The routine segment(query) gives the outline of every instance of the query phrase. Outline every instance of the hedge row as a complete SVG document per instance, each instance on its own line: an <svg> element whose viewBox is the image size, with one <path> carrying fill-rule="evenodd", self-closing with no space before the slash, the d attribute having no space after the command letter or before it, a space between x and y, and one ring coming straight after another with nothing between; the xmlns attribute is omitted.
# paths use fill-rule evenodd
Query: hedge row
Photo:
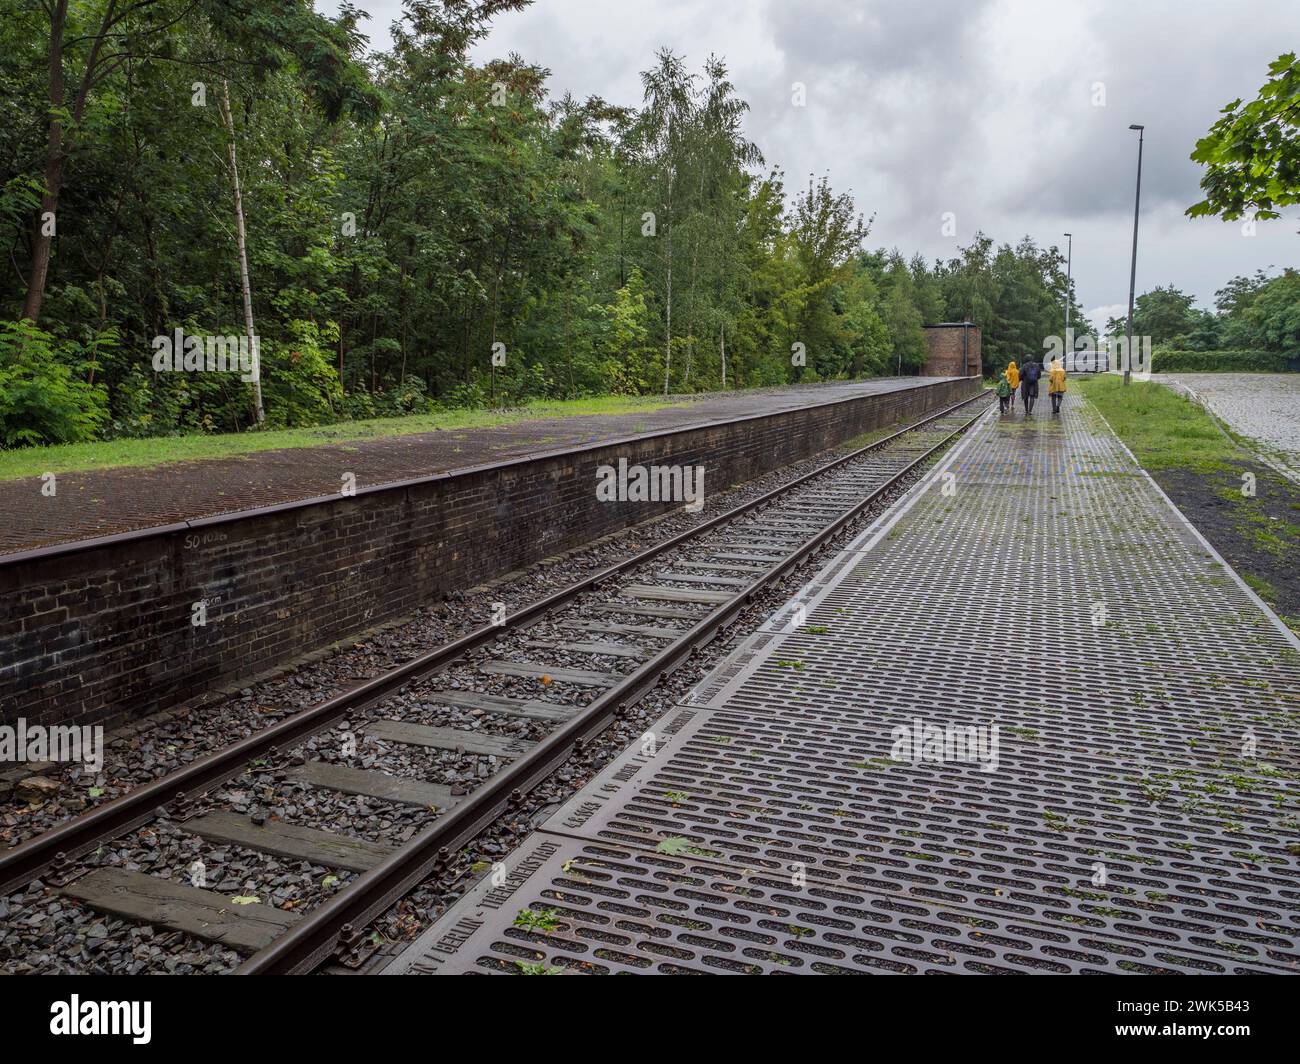
<svg viewBox="0 0 1300 1064"><path fill-rule="evenodd" d="M1157 349L1152 353L1153 371L1157 373L1233 371L1238 372L1300 372L1300 360L1281 352L1249 350L1194 351Z"/></svg>

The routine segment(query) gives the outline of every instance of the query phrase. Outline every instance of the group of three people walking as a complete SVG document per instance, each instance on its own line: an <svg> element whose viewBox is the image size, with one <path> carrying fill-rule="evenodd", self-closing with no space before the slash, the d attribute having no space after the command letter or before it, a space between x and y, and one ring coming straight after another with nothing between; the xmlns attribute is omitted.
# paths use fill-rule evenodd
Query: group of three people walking
<svg viewBox="0 0 1300 1064"><path fill-rule="evenodd" d="M999 398L1000 412L1004 414L1014 408L1015 394L1019 388L1026 415L1031 415L1039 390L1039 382L1043 368L1041 363L1031 358L1026 361L1022 372L1014 360L1010 362L998 381L996 392ZM1066 376L1064 368L1057 357L1053 357L1048 372L1048 390L1052 403L1052 413L1058 414L1066 389Z"/></svg>

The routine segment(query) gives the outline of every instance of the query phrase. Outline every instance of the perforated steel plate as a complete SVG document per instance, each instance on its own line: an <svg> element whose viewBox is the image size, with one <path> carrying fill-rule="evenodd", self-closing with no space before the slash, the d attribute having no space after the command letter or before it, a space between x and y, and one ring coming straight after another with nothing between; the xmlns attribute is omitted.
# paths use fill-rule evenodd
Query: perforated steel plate
<svg viewBox="0 0 1300 1064"><path fill-rule="evenodd" d="M470 894L415 945L394 970L519 971L527 964L584 971L1287 972L1300 969L1300 766L1295 737L1300 715L1299 645L1197 538L1092 413L1072 400L1062 422L987 424L895 514L863 534L656 728L561 809L508 865L507 883ZM985 746L936 754L911 739L951 728L979 727Z"/></svg>
<svg viewBox="0 0 1300 1064"><path fill-rule="evenodd" d="M510 875L499 888L486 879L387 969L385 974L636 974L819 973L943 974L948 973L1243 974L1268 970L1246 961L1213 958L1158 944L1110 938L1082 925L1051 927L1010 914L974 914L957 907L852 886L828 885L812 879L796 890L784 877L723 867L714 862L538 833L525 842Z"/></svg>
<svg viewBox="0 0 1300 1064"><path fill-rule="evenodd" d="M1137 765L1118 772L1114 759L1059 752L1046 721L1037 735L1009 733L1000 741L995 772L969 764L915 764L893 760L892 726L915 720L889 711L862 727L862 716L826 712L809 716L762 707L757 711L683 710L691 719L651 757L631 751L546 824L547 830L647 850L680 839L695 855L737 870L755 870L793 883L800 874L835 885L897 892L912 900L951 904L982 918L1019 916L1062 929L1076 929L1288 967L1296 961L1300 916L1295 874L1269 805L1254 795L1232 794L1230 812L1206 806L1182 809L1193 799L1186 779L1184 798L1160 772L1143 777ZM946 724L948 720L929 714L927 722Z"/></svg>

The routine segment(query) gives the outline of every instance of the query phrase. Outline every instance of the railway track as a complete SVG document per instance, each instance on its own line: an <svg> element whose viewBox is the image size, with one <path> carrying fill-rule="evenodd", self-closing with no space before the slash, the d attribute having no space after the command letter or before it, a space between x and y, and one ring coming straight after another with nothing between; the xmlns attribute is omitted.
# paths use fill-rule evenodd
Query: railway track
<svg viewBox="0 0 1300 1064"><path fill-rule="evenodd" d="M790 572L977 420L988 402L981 394L845 456L367 682L70 820L0 855L0 898L37 878L94 910L228 945L245 957L238 973L305 972L334 957L350 967L362 967L376 946L362 930L399 898L447 865L454 854L631 707L732 625L755 595ZM197 876L174 870L168 878L95 861L102 844L162 817L215 853L235 848L297 861L338 888L303 914L203 886L203 852L196 858ZM267 815L281 788L345 797L379 813L358 827L336 810L333 824L350 830L328 831ZM475 767L478 786L451 786L433 779L449 764Z"/></svg>

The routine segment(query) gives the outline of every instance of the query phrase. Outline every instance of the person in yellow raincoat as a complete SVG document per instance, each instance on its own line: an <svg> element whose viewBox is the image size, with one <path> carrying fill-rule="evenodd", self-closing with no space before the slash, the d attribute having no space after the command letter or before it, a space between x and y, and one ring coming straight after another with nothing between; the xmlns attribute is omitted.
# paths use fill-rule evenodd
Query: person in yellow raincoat
<svg viewBox="0 0 1300 1064"><path fill-rule="evenodd" d="M1010 408L1014 413L1016 397L1016 391L1019 385L1019 370L1014 360L1009 362L1005 372L1008 382L1011 388L1010 397Z"/></svg>
<svg viewBox="0 0 1300 1064"><path fill-rule="evenodd" d="M1058 357L1053 357L1050 367L1048 376L1049 380L1048 389L1052 404L1052 410L1054 414L1058 414L1066 389L1066 372Z"/></svg>

